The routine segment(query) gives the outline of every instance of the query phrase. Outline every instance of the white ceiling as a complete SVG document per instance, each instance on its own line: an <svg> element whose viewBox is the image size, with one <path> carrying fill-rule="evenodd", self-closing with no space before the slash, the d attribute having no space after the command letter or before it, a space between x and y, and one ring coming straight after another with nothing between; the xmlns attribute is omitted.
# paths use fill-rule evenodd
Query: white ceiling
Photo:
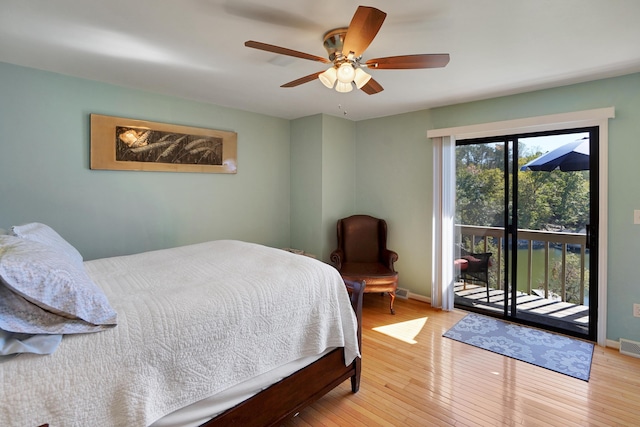
<svg viewBox="0 0 640 427"><path fill-rule="evenodd" d="M384 1L320 0L0 0L0 61L271 115L288 119L323 113L360 120L631 73L640 71L640 0L408 0ZM416 70L369 70L385 90L372 96L358 90L344 95L326 88L317 80L291 89L278 86L327 67L323 63L273 54L243 46L246 40L255 40L325 57L323 34L330 29L347 26L359 4L380 8L388 15L377 37L365 52L364 58L426 53L450 53L451 61L445 68Z"/></svg>

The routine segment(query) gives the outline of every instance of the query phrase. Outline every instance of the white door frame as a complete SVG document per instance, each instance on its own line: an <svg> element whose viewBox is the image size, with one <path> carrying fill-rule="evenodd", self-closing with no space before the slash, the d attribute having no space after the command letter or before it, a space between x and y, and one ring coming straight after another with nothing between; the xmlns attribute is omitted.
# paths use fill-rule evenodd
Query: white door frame
<svg viewBox="0 0 640 427"><path fill-rule="evenodd" d="M451 212L447 210L446 203L452 203L455 196L455 187L451 181L451 176L448 160L443 154L443 146L454 144L456 140L568 129L595 126L599 126L599 171L598 278L598 304L597 343L601 346L606 346L607 302L607 251L608 235L607 231L608 215L608 120L615 117L615 107L604 108L549 115L449 128L435 129L427 131L427 137L434 140L434 226L432 247L434 251L433 264L432 301L439 303L441 308L451 310L446 303L453 300L453 288L449 280L453 275L453 262L449 262L447 254L453 255L452 239L444 238L453 235L453 222L447 219ZM439 256L434 255L441 251Z"/></svg>

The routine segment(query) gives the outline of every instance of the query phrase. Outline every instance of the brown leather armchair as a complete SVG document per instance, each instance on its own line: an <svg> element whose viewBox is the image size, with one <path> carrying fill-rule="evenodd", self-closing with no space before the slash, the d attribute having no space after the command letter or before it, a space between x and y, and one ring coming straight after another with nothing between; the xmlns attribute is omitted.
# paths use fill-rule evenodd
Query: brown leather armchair
<svg viewBox="0 0 640 427"><path fill-rule="evenodd" d="M393 263L398 260L398 254L386 248L387 234L387 225L385 220L366 215L354 215L337 221L337 232L338 248L331 253L330 259L345 280L356 281L364 280L366 284L364 292L369 293L373 292L388 293L390 297L390 308L391 314L396 314L393 307L398 281L398 274L394 269Z"/></svg>

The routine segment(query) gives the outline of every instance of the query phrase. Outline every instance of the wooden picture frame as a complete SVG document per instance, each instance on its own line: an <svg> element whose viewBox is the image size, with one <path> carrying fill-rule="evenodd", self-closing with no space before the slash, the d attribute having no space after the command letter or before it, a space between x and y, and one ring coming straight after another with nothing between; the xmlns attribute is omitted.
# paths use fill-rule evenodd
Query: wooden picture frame
<svg viewBox="0 0 640 427"><path fill-rule="evenodd" d="M158 171L181 172L219 173L235 174L237 170L237 133L226 131L177 125L95 114L91 114L91 155L90 168L100 170Z"/></svg>

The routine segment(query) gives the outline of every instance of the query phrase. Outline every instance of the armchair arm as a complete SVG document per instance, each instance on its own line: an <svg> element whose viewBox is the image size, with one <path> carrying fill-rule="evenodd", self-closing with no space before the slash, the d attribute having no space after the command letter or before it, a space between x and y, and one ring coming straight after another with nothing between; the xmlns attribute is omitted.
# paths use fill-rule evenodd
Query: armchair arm
<svg viewBox="0 0 640 427"><path fill-rule="evenodd" d="M395 272L394 265L394 264L398 259L398 254L394 251L388 249L384 249L382 252L381 257L382 257L381 262L391 270Z"/></svg>
<svg viewBox="0 0 640 427"><path fill-rule="evenodd" d="M330 260L333 264L337 270L341 270L344 257L344 253L342 249L337 249L332 252L330 256Z"/></svg>

